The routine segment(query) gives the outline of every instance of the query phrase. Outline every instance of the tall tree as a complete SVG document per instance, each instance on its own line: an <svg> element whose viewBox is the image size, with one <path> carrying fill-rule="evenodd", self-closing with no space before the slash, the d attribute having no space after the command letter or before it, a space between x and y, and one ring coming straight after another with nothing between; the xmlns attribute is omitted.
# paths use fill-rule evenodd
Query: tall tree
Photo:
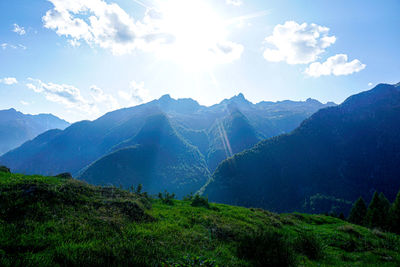
<svg viewBox="0 0 400 267"><path fill-rule="evenodd" d="M400 234L400 191L399 191L395 200L391 207L390 212L390 217L389 215L390 220L391 230L396 233Z"/></svg>
<svg viewBox="0 0 400 267"><path fill-rule="evenodd" d="M361 197L354 203L349 216L348 219L348 220L352 223L360 225L364 225L365 223L367 212L367 207L365 202L363 198Z"/></svg>
<svg viewBox="0 0 400 267"><path fill-rule="evenodd" d="M372 227L370 228L378 227L376 228L386 229L388 225L388 219L390 206L390 202L387 199L383 194L384 193L379 194L375 192L371 201L368 208L367 215L367 226Z"/></svg>

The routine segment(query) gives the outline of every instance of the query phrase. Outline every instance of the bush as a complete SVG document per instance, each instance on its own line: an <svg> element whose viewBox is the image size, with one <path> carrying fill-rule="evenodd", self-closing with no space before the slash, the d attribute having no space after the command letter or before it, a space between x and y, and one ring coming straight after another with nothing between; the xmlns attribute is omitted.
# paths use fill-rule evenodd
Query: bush
<svg viewBox="0 0 400 267"><path fill-rule="evenodd" d="M71 179L73 178L71 174L67 172L66 173L62 173L55 176L55 177L63 179Z"/></svg>
<svg viewBox="0 0 400 267"><path fill-rule="evenodd" d="M192 201L194 197L194 196L192 192L191 193L187 195L182 199L185 201Z"/></svg>
<svg viewBox="0 0 400 267"><path fill-rule="evenodd" d="M171 194L165 190L164 194L161 193L161 191L158 195L159 199L165 204L170 205L174 205L173 199L175 199L175 194L173 193Z"/></svg>
<svg viewBox="0 0 400 267"><path fill-rule="evenodd" d="M0 172L11 173L10 169L5 166L0 166Z"/></svg>
<svg viewBox="0 0 400 267"><path fill-rule="evenodd" d="M209 209L210 207L208 200L208 198L201 196L197 194L193 197L192 201L191 206L196 207L203 207Z"/></svg>
<svg viewBox="0 0 400 267"><path fill-rule="evenodd" d="M295 242L295 247L297 251L305 255L310 259L314 260L318 259L323 258L324 254L324 247L321 240L314 234L310 232L303 230L301 230Z"/></svg>
<svg viewBox="0 0 400 267"><path fill-rule="evenodd" d="M296 258L291 245L287 240L287 238L278 232L267 229L253 232L242 236L239 241L238 250L238 256L250 260L253 266L296 266Z"/></svg>

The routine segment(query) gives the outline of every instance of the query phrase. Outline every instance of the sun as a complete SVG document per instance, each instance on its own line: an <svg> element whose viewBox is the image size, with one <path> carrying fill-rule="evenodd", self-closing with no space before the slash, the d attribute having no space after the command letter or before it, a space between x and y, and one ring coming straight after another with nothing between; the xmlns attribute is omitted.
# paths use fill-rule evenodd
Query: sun
<svg viewBox="0 0 400 267"><path fill-rule="evenodd" d="M230 45L226 40L227 36L226 23L206 1L202 0L170 0L168 1L162 0L157 3L157 8L161 14L161 21L160 26L164 32L172 34L175 38L172 44L161 49L160 55L165 58L169 58L186 67L193 70L198 70L210 68L224 60L224 48L231 49Z"/></svg>

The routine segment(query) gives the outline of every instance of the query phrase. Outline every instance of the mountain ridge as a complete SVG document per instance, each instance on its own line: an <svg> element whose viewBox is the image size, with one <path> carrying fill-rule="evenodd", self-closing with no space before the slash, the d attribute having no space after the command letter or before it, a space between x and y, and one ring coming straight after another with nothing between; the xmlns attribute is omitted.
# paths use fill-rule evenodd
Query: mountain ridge
<svg viewBox="0 0 400 267"><path fill-rule="evenodd" d="M400 162L400 155L394 151L400 151L400 144L397 140L400 136L400 131L395 127L400 127L400 91L392 85L382 84L371 90L350 97L341 105L320 110L301 123L299 127L290 133L268 139L259 143L250 150L246 150L223 162L219 165L213 176L213 182L208 185L205 191L212 201L248 206L262 207L281 212L297 210L302 210L302 204L316 194L321 194L331 197L352 201L361 196L368 200L374 190L382 191L392 200L400 186L400 182L393 178L396 174L396 167ZM287 198L278 197L287 194ZM251 193L251 198L245 197Z"/></svg>
<svg viewBox="0 0 400 267"><path fill-rule="evenodd" d="M0 155L20 146L25 142L34 138L45 131L57 128L60 129L64 129L70 125L67 121L63 120L52 114L36 114L38 115L25 114L13 108L4 110L0 110Z"/></svg>

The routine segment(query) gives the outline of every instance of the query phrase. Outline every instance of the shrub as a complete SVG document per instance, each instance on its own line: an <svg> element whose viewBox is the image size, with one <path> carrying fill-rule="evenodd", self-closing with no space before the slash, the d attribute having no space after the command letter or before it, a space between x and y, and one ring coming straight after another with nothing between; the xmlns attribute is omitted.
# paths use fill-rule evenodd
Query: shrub
<svg viewBox="0 0 400 267"><path fill-rule="evenodd" d="M5 166L0 166L0 172L11 173L10 169Z"/></svg>
<svg viewBox="0 0 400 267"><path fill-rule="evenodd" d="M170 205L174 205L173 199L175 199L175 194L173 193L171 194L165 190L164 194L161 193L161 191L158 195L159 199L165 204Z"/></svg>
<svg viewBox="0 0 400 267"><path fill-rule="evenodd" d="M314 234L305 230L301 230L303 231L300 231L298 236L295 241L295 247L297 251L305 255L310 259L314 260L323 258L324 254L324 246L321 240Z"/></svg>
<svg viewBox="0 0 400 267"><path fill-rule="evenodd" d="M208 198L201 196L197 194L193 197L192 201L191 206L196 207L203 207L209 209L210 207L208 200Z"/></svg>
<svg viewBox="0 0 400 267"><path fill-rule="evenodd" d="M194 197L194 196L192 192L191 193L187 195L182 199L185 201L192 201Z"/></svg>
<svg viewBox="0 0 400 267"><path fill-rule="evenodd" d="M296 258L294 253L292 247L285 236L278 232L267 229L248 233L242 236L239 241L238 250L238 256L252 262L252 266L296 266Z"/></svg>
<svg viewBox="0 0 400 267"><path fill-rule="evenodd" d="M66 173L62 173L55 176L55 177L65 179L71 179L73 178L71 174L67 172Z"/></svg>

